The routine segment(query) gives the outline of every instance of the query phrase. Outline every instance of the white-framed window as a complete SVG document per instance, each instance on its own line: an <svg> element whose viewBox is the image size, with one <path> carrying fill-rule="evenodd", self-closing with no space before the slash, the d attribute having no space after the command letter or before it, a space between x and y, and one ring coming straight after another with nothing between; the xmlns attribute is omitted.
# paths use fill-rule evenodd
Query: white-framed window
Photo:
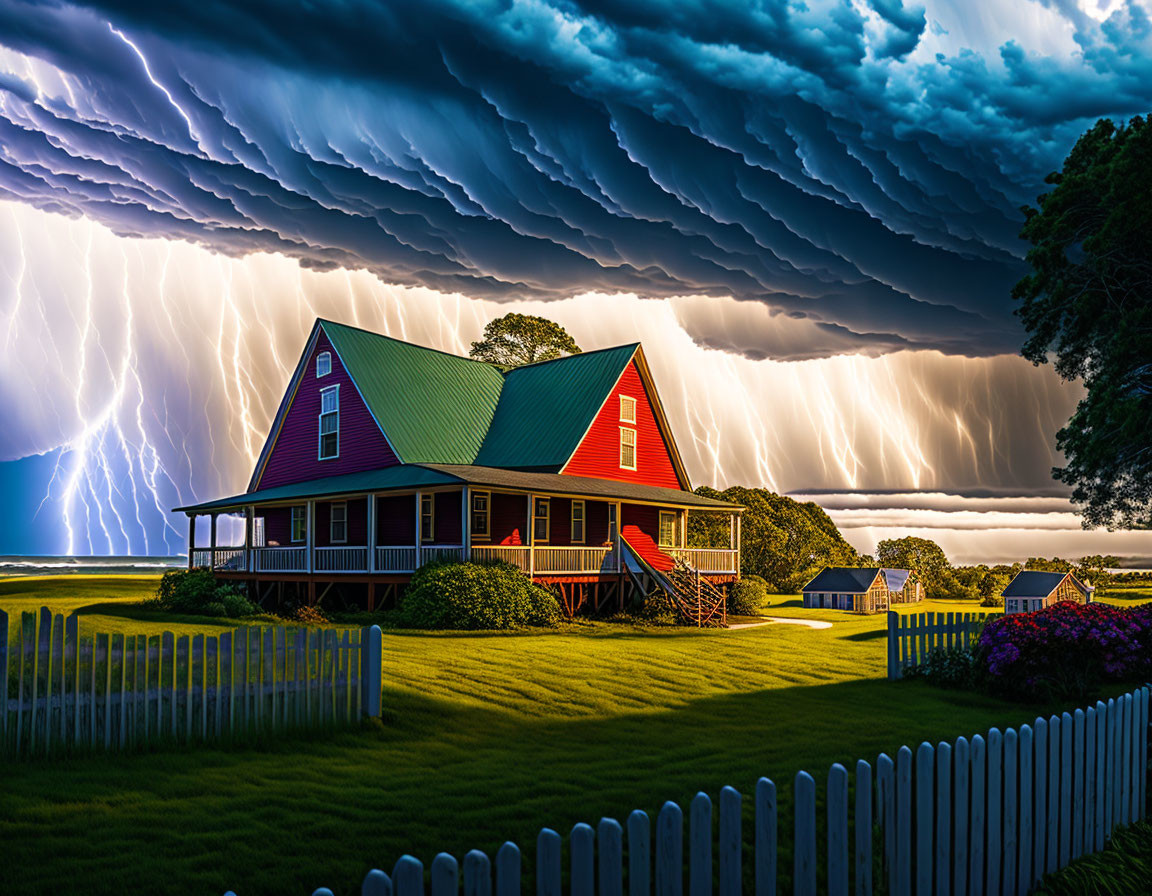
<svg viewBox="0 0 1152 896"><path fill-rule="evenodd" d="M291 531L290 535L292 543L303 543L306 539L307 506L293 506L291 509Z"/></svg>
<svg viewBox="0 0 1152 896"><path fill-rule="evenodd" d="M319 460L335 459L339 457L339 385L321 389L321 404L319 418L319 441L318 456Z"/></svg>
<svg viewBox="0 0 1152 896"><path fill-rule="evenodd" d="M619 464L622 469L637 470L636 453L636 429L621 426L620 429L620 462Z"/></svg>
<svg viewBox="0 0 1152 896"><path fill-rule="evenodd" d="M620 394L619 398L620 408L619 422L634 424L636 423L636 398Z"/></svg>
<svg viewBox="0 0 1152 896"><path fill-rule="evenodd" d="M550 499L537 497L533 501L533 543L548 543L550 534Z"/></svg>
<svg viewBox="0 0 1152 896"><path fill-rule="evenodd" d="M585 517L586 509L584 500L573 500L571 504L571 524L570 539L573 544L583 544L585 541Z"/></svg>
<svg viewBox="0 0 1152 896"><path fill-rule="evenodd" d="M490 494L486 492L473 492L472 497L472 512L471 533L473 537L488 538L490 534Z"/></svg>
<svg viewBox="0 0 1152 896"><path fill-rule="evenodd" d="M330 508L330 542L333 544L342 544L347 542L347 504L342 502L340 503L333 503Z"/></svg>
<svg viewBox="0 0 1152 896"><path fill-rule="evenodd" d="M316 356L316 377L319 378L329 375L331 372L331 352L323 351Z"/></svg>
<svg viewBox="0 0 1152 896"><path fill-rule="evenodd" d="M659 511L658 539L658 545L661 547L674 547L676 544L676 528L677 518L675 512L665 511Z"/></svg>
<svg viewBox="0 0 1152 896"><path fill-rule="evenodd" d="M430 542L434 541L434 502L435 496L432 494L421 494L420 519L420 538L421 542Z"/></svg>

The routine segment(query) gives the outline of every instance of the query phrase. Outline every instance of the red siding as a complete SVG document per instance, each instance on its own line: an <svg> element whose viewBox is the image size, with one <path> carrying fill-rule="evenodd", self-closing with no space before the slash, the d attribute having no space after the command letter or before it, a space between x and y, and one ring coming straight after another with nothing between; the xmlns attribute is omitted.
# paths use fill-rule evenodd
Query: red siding
<svg viewBox="0 0 1152 896"><path fill-rule="evenodd" d="M658 427L652 407L636 364L632 362L625 371L587 433L562 472L569 475L608 479L680 489L682 485L678 479L668 447ZM637 462L636 471L620 468L620 425L631 426L620 422L620 394L636 399Z"/></svg>
<svg viewBox="0 0 1152 896"><path fill-rule="evenodd" d="M399 463L322 330L305 365L302 375L257 485L262 488L387 467ZM339 384L340 422L339 457L321 462L318 458L318 433L321 389ZM316 378L315 358L322 351L332 352L332 369L330 374Z"/></svg>

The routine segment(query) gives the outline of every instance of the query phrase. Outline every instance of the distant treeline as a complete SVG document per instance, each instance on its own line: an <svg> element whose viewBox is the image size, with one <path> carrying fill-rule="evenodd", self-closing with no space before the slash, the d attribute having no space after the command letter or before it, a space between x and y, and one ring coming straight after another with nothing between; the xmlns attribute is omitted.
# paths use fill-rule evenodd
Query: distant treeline
<svg viewBox="0 0 1152 896"><path fill-rule="evenodd" d="M742 574L760 576L775 593L794 593L826 566L880 566L915 570L928 598L978 600L990 605L998 604L1001 592L1018 572L1025 570L1072 572L1076 577L1095 586L1098 595L1117 585L1152 585L1152 574L1144 572L1109 573L1121 565L1118 556L1094 555L1077 560L1035 558L1012 564L954 566L936 542L912 536L878 542L876 557L860 553L847 542L825 511L813 502L799 502L766 489L735 486L721 491L706 487L696 488L698 494L743 505L741 544ZM689 515L688 542L693 547L728 547L730 532L726 516L700 513Z"/></svg>

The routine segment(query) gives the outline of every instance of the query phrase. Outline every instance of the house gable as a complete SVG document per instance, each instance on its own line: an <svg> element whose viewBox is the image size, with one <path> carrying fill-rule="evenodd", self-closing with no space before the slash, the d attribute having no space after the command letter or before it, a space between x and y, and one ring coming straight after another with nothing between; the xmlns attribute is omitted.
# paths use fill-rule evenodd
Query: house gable
<svg viewBox="0 0 1152 896"><path fill-rule="evenodd" d="M384 434L364 402L356 385L322 327L317 325L287 392L251 481L249 491L322 478L388 467L400 462ZM319 460L319 419L322 389L339 386L339 453L335 459ZM326 375L317 377L317 357L324 352L330 353L331 371Z"/></svg>
<svg viewBox="0 0 1152 896"><path fill-rule="evenodd" d="M686 490L690 487L644 360L639 349L619 377L561 472L568 475L607 479ZM621 465L621 428L635 431L635 470ZM621 396L634 400L634 423L622 421Z"/></svg>

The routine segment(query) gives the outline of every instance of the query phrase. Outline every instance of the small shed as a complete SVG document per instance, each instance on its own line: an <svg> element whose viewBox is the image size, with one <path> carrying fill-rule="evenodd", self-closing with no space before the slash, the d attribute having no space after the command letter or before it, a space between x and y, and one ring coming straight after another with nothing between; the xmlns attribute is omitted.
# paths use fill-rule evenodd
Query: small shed
<svg viewBox="0 0 1152 896"><path fill-rule="evenodd" d="M807 608L837 609L868 614L887 609L889 604L889 591L884 570L879 568L826 567L802 588L803 606Z"/></svg>
<svg viewBox="0 0 1152 896"><path fill-rule="evenodd" d="M1094 589L1080 581L1070 573L1025 570L1017 574L1002 593L1005 614L1037 611L1061 601L1071 601L1081 603L1091 602Z"/></svg>

